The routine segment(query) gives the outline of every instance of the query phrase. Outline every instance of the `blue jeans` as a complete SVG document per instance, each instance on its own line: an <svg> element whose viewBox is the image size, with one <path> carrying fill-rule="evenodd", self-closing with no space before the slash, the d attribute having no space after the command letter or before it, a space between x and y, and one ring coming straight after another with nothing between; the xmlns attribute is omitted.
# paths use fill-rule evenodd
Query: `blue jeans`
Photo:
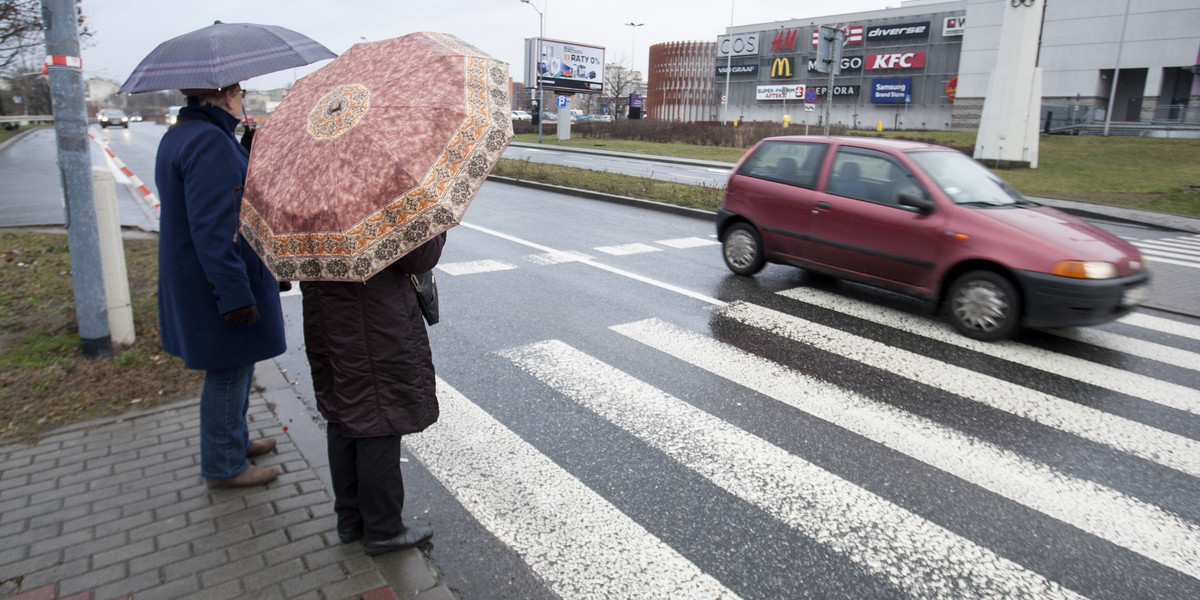
<svg viewBox="0 0 1200 600"><path fill-rule="evenodd" d="M246 417L249 405L249 394L253 378L254 368L252 364L206 371L200 406L201 476L207 479L224 480L238 476L250 466L246 454L250 441Z"/></svg>

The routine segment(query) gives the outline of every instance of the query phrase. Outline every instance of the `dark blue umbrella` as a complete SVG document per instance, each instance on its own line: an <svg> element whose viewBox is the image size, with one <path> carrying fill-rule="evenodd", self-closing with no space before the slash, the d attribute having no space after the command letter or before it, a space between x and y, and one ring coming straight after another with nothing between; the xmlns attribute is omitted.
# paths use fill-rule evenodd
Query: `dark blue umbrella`
<svg viewBox="0 0 1200 600"><path fill-rule="evenodd" d="M213 25L176 37L161 44L144 59L120 89L121 94L177 89L219 89L254 77L337 57L333 52L308 37L283 27L254 24L225 24L217 21Z"/></svg>

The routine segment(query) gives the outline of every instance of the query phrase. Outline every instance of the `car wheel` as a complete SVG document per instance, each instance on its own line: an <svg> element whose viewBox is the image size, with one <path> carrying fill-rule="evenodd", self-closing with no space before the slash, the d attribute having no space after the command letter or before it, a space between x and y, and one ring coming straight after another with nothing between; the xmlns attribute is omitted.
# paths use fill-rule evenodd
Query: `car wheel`
<svg viewBox="0 0 1200 600"><path fill-rule="evenodd" d="M723 238L723 256L726 264L730 270L736 274L745 276L754 275L764 267L765 263L761 240L756 230L747 223L738 223L729 227Z"/></svg>
<svg viewBox="0 0 1200 600"><path fill-rule="evenodd" d="M1021 311L1021 301L1016 289L1006 277L991 271L971 271L957 278L950 287L946 307L948 317L955 329L964 336L983 341L992 341L1009 337L1016 329L1019 323Z"/></svg>

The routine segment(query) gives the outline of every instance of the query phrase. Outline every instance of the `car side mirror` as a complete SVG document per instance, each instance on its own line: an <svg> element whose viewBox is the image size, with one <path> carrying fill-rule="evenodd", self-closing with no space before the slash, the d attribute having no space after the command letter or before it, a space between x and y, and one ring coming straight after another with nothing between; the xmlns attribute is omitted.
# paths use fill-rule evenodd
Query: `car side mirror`
<svg viewBox="0 0 1200 600"><path fill-rule="evenodd" d="M932 213L936 206L934 201L920 194L911 192L901 192L898 197L900 206L911 209L920 214L927 215Z"/></svg>

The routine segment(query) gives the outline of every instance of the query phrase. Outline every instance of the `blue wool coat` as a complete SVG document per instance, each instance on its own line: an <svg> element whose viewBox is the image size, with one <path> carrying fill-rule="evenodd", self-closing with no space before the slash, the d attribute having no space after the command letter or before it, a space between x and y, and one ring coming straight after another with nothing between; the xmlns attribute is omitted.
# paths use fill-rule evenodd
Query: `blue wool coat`
<svg viewBox="0 0 1200 600"><path fill-rule="evenodd" d="M182 358L187 368L209 370L250 364L284 353L286 346L278 283L246 241L237 232L243 184L247 169L249 153L233 135L239 120L227 112L211 106L201 107L193 103L179 112L180 121L163 136L157 153L155 179L161 201L158 292L160 329L164 351ZM224 320L223 314L255 303L261 319L249 327Z"/></svg>

